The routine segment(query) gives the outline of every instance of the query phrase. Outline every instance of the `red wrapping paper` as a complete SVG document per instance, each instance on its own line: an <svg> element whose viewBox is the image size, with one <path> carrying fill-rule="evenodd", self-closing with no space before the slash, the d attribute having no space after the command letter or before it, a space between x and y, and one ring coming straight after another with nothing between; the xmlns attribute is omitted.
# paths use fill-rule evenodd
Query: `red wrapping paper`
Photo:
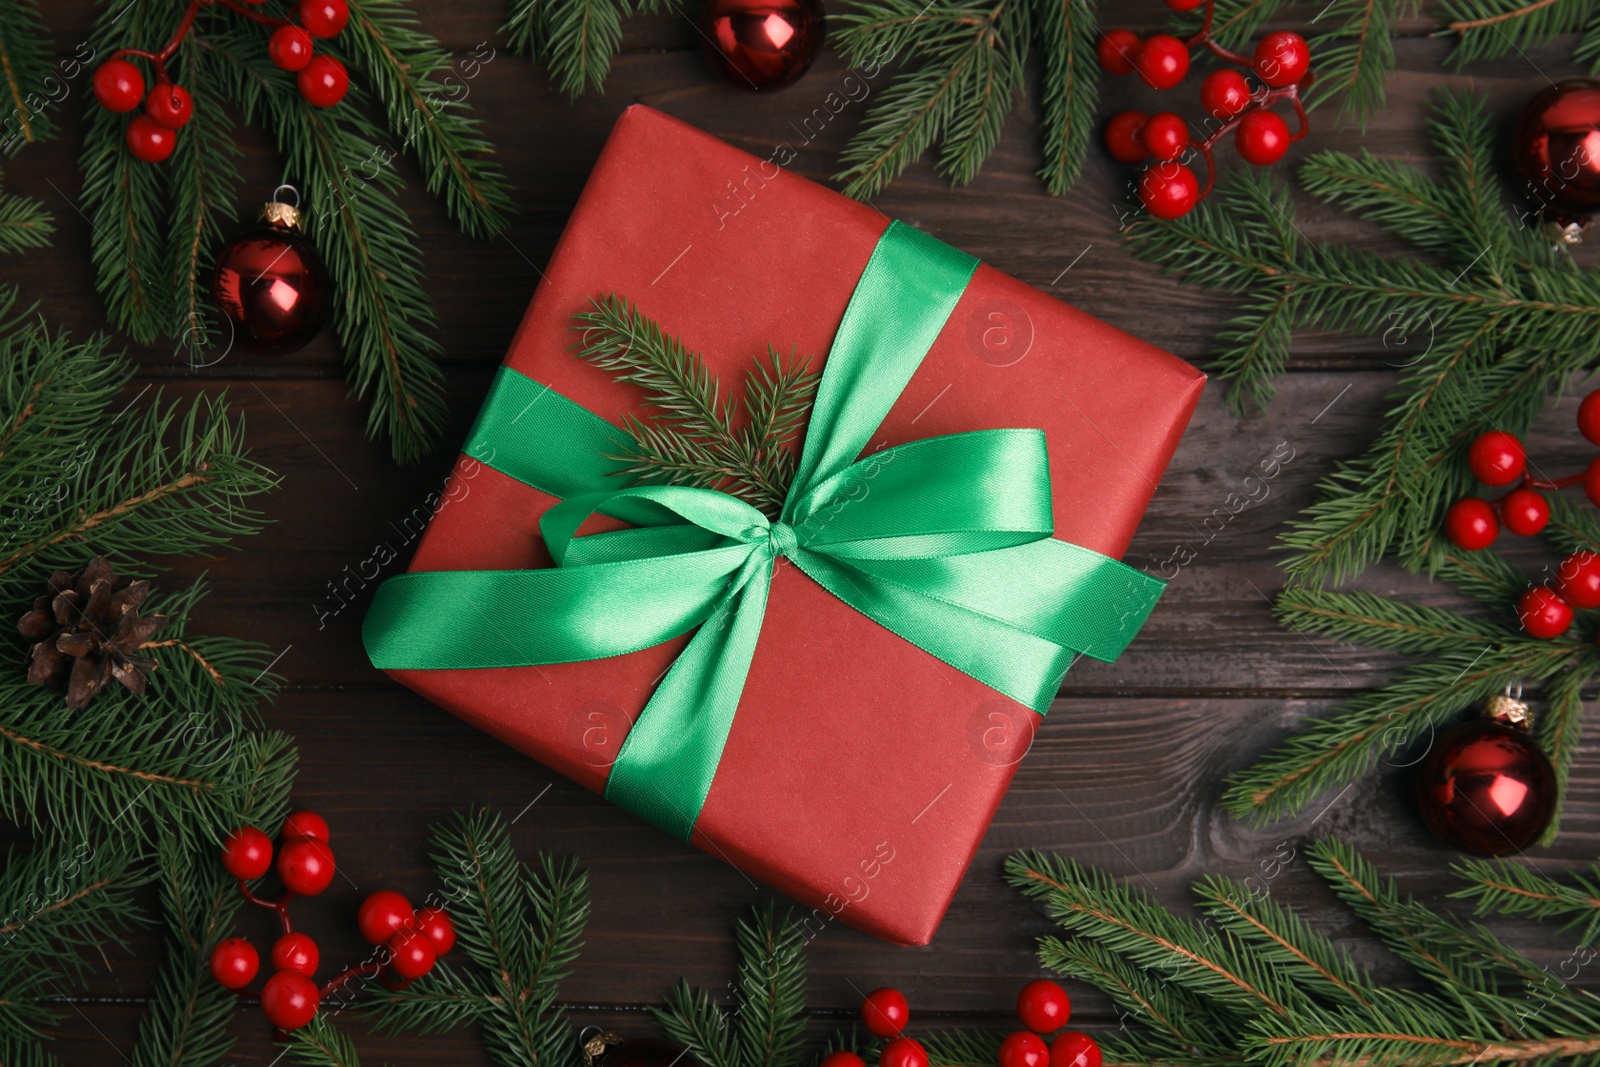
<svg viewBox="0 0 1600 1067"><path fill-rule="evenodd" d="M834 598L781 560L744 694L692 844L817 910L894 943L920 945L932 939L1040 717L930 656ZM572 356L572 315L608 291L623 295L695 350L736 394L746 368L769 343L823 360L853 288L888 220L883 215L642 105L621 116L583 192L505 361L614 423L639 403L639 392ZM1205 377L1188 364L986 266L980 266L941 334L866 451L938 435L988 428L1041 427L1047 434L1057 536L1112 556L1122 555L1198 400ZM687 637L626 656L575 664L454 671L392 671L393 677L459 717L598 793L625 733ZM411 564L411 570L516 569L551 566L537 523L554 498L462 456Z"/></svg>

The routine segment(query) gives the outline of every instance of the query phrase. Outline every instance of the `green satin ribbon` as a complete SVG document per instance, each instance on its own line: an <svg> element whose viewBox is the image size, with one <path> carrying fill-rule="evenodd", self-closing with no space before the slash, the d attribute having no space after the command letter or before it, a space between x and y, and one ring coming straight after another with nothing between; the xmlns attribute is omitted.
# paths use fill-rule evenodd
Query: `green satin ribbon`
<svg viewBox="0 0 1600 1067"><path fill-rule="evenodd" d="M627 434L540 383L503 367L463 451L508 475L563 499L540 519L540 531L557 566L539 570L415 572L391 578L378 589L362 633L373 665L386 670L485 668L584 661L627 654L695 630L628 734L607 781L605 797L687 841L715 777L759 637L774 565L783 556L846 604L951 666L1042 714L1076 655L1112 661L1140 629L1164 583L1099 553L1054 538L1045 436L1037 429L986 430L923 439L858 458L942 329L978 261L896 221L882 236L851 297L827 360L794 479L777 522L728 493L677 486L616 487L614 455ZM578 537L583 522L596 513L624 520L631 528Z"/></svg>

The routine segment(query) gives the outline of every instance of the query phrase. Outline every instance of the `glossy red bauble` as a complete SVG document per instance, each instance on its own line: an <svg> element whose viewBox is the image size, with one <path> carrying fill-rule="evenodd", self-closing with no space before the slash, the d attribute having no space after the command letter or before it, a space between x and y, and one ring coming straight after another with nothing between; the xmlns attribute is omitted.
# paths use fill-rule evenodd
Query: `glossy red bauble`
<svg viewBox="0 0 1600 1067"><path fill-rule="evenodd" d="M1518 599L1516 607L1518 618L1522 627L1530 636L1541 639L1552 639L1562 635L1569 629L1573 619L1573 610L1570 604L1551 588L1544 586L1539 586L1529 590Z"/></svg>
<svg viewBox="0 0 1600 1067"><path fill-rule="evenodd" d="M880 1037L894 1037L902 1031L909 1021L909 1005L903 994L892 988L878 988L867 994L861 1005L861 1014L865 1027L874 1035Z"/></svg>
<svg viewBox="0 0 1600 1067"><path fill-rule="evenodd" d="M1104 140L1108 153L1116 160L1123 163L1136 163L1144 161L1148 156L1142 140L1142 133L1147 117L1143 111L1126 110L1116 114L1109 120L1105 129Z"/></svg>
<svg viewBox="0 0 1600 1067"><path fill-rule="evenodd" d="M415 929L401 929L394 934L387 942L390 956L388 963L393 972L401 978L409 980L421 977L433 968L437 958L437 952L433 943L427 935Z"/></svg>
<svg viewBox="0 0 1600 1067"><path fill-rule="evenodd" d="M1152 216L1163 219L1175 219L1188 213L1197 202L1199 185L1198 180L1191 169L1180 163L1170 161L1152 165L1141 175L1138 187L1140 201Z"/></svg>
<svg viewBox="0 0 1600 1067"><path fill-rule="evenodd" d="M1583 437L1591 443L1600 445L1600 388L1587 394L1581 403L1577 415L1577 425Z"/></svg>
<svg viewBox="0 0 1600 1067"><path fill-rule="evenodd" d="M415 926L425 934L433 943L438 955L443 956L452 949L456 939L456 931L452 920L445 910L434 907L426 907L417 911L415 917Z"/></svg>
<svg viewBox="0 0 1600 1067"><path fill-rule="evenodd" d="M1522 476L1526 465L1525 451L1519 439L1513 435L1500 430L1492 430L1482 434L1474 440L1468 450L1467 459L1469 469L1480 482L1492 486L1506 485Z"/></svg>
<svg viewBox="0 0 1600 1067"><path fill-rule="evenodd" d="M1101 33L1096 46L1098 63L1106 72L1115 75L1125 75L1134 71L1134 61L1143 39L1131 29L1118 28Z"/></svg>
<svg viewBox="0 0 1600 1067"><path fill-rule="evenodd" d="M1237 69L1223 68L1212 72L1205 77L1201 85L1201 103L1206 112L1216 118L1226 121L1245 109L1252 97L1247 79Z"/></svg>
<svg viewBox="0 0 1600 1067"><path fill-rule="evenodd" d="M326 108L339 103L347 93L349 84L348 74L342 63L330 56L320 55L313 57L297 75L297 86L303 98L315 107Z"/></svg>
<svg viewBox="0 0 1600 1067"><path fill-rule="evenodd" d="M818 1067L866 1067L865 1061L856 1053L844 1050L840 1050L829 1054L820 1061Z"/></svg>
<svg viewBox="0 0 1600 1067"><path fill-rule="evenodd" d="M1055 1038L1051 1044L1051 1067L1102 1067L1102 1054L1098 1045L1089 1035L1075 1031L1066 1031Z"/></svg>
<svg viewBox="0 0 1600 1067"><path fill-rule="evenodd" d="M300 21L305 30L313 37L330 38L338 35L344 28L348 21L349 11L346 0L301 0L298 13Z"/></svg>
<svg viewBox="0 0 1600 1067"><path fill-rule="evenodd" d="M1570 555L1560 563L1557 573L1559 591L1565 600L1578 609L1592 609L1600 606L1600 555L1592 551L1580 550Z"/></svg>
<svg viewBox="0 0 1600 1067"><path fill-rule="evenodd" d="M192 97L184 87L169 83L158 83L146 99L145 113L158 124L172 130L180 129L190 121L193 111Z"/></svg>
<svg viewBox="0 0 1600 1067"><path fill-rule="evenodd" d="M1028 1029L1041 1034L1052 1033L1064 1026L1070 1017L1070 1000L1066 991L1058 984L1049 980L1039 979L1027 983L1020 992L1017 1001L1017 1014Z"/></svg>
<svg viewBox="0 0 1600 1067"><path fill-rule="evenodd" d="M269 55L275 65L288 72L297 72L303 70L314 56L314 43L312 37L302 28L292 25L286 25L277 29L270 37L268 47Z"/></svg>
<svg viewBox="0 0 1600 1067"><path fill-rule="evenodd" d="M274 943L270 956L274 969L293 971L309 977L314 975L320 960L319 950L312 938L302 932L291 932L283 935Z"/></svg>
<svg viewBox="0 0 1600 1067"><path fill-rule="evenodd" d="M997 1059L997 1067L1048 1067L1050 1056L1049 1049L1044 1040L1032 1032L1024 1030L1015 1032L1003 1039L999 1048Z"/></svg>
<svg viewBox="0 0 1600 1067"><path fill-rule="evenodd" d="M285 819L280 830L280 838L286 841L301 837L312 838L326 842L330 840L330 830L327 821L317 813L305 810L291 812Z"/></svg>
<svg viewBox="0 0 1600 1067"><path fill-rule="evenodd" d="M927 1052L921 1044L913 1039L905 1037L896 1037L886 1044L879 1056L879 1067L929 1067L929 1060Z"/></svg>
<svg viewBox="0 0 1600 1067"><path fill-rule="evenodd" d="M93 93L102 106L113 112L124 113L134 110L144 97L146 87L143 75L136 66L126 60L114 59L106 62L96 69L93 78Z"/></svg>
<svg viewBox="0 0 1600 1067"><path fill-rule="evenodd" d="M1522 730L1487 719L1460 724L1438 735L1418 768L1417 796L1420 810L1426 824L1445 842L1461 850L1486 855L1501 855L1519 851L1535 843L1546 829L1553 814L1557 794L1555 773L1548 759Z"/></svg>
<svg viewBox="0 0 1600 1067"><path fill-rule="evenodd" d="M222 848L222 861L226 870L236 878L248 880L260 877L272 866L272 842L264 832L252 826L244 826L225 839Z"/></svg>
<svg viewBox="0 0 1600 1067"><path fill-rule="evenodd" d="M295 351L309 342L322 326L329 289L328 275L313 245L298 229L285 224L264 223L233 238L219 253L213 280L213 299L218 310L231 327L231 344L246 351L274 355Z"/></svg>
<svg viewBox="0 0 1600 1067"><path fill-rule="evenodd" d="M259 954L249 941L236 937L226 939L219 943L211 953L209 964L212 975L223 986L231 990L240 990L252 981L259 969Z"/></svg>
<svg viewBox="0 0 1600 1067"><path fill-rule="evenodd" d="M1478 551L1488 547L1497 537L1500 530L1500 523L1494 506L1488 501L1478 498L1466 498L1453 503L1446 512L1444 525L1446 536L1456 547L1469 551Z"/></svg>
<svg viewBox="0 0 1600 1067"><path fill-rule="evenodd" d="M1190 141L1188 124L1180 115L1169 112L1162 112L1151 115L1145 122L1140 133L1141 143L1151 157L1158 161L1176 160L1187 148Z"/></svg>
<svg viewBox="0 0 1600 1067"><path fill-rule="evenodd" d="M285 970L276 972L267 981L261 993L261 1007L268 1021L281 1030L295 1030L309 1023L316 1013L320 994L315 982L298 972Z"/></svg>
<svg viewBox="0 0 1600 1067"><path fill-rule="evenodd" d="M333 855L327 843L311 838L298 838L285 843L280 849L277 862L277 872L285 887L293 893L302 896L314 896L324 891L333 879L336 869Z"/></svg>
<svg viewBox="0 0 1600 1067"><path fill-rule="evenodd" d="M826 33L821 0L703 0L698 17L702 53L714 72L731 84L755 91L778 89L794 82L809 69L821 48Z"/></svg>
<svg viewBox="0 0 1600 1067"><path fill-rule="evenodd" d="M1271 87L1284 87L1300 81L1308 71L1310 60L1308 44L1301 35L1288 31L1279 31L1265 34L1258 43L1254 55L1254 68L1257 75Z"/></svg>
<svg viewBox="0 0 1600 1067"><path fill-rule="evenodd" d="M177 132L161 125L147 115L142 114L133 118L127 129L126 142L134 157L146 163L159 163L170 157L176 145Z"/></svg>
<svg viewBox="0 0 1600 1067"><path fill-rule="evenodd" d="M1187 46L1176 37L1165 34L1155 34L1145 40L1134 57L1134 66L1146 83L1156 89L1170 89L1180 83L1187 74L1191 62Z"/></svg>
<svg viewBox="0 0 1600 1067"><path fill-rule="evenodd" d="M1548 523L1550 515L1549 503L1542 494L1532 489L1521 488L1512 491L1500 502L1500 513L1502 524L1513 533L1520 536L1533 536L1542 531Z"/></svg>
<svg viewBox="0 0 1600 1067"><path fill-rule="evenodd" d="M1510 161L1514 172L1522 180L1524 192L1535 204L1565 213L1585 214L1600 207L1600 152L1595 131L1600 128L1600 81L1581 79L1563 81L1538 94L1523 109L1513 129Z"/></svg>
<svg viewBox="0 0 1600 1067"><path fill-rule="evenodd" d="M402 894L391 890L378 890L371 894L363 901L358 910L358 927L363 938L373 944L383 944L398 930L412 923L414 915L412 905Z"/></svg>
<svg viewBox="0 0 1600 1067"><path fill-rule="evenodd" d="M1290 132L1286 121L1278 114L1263 108L1251 111L1242 117L1235 131L1235 145L1240 157L1255 165L1266 166L1278 162L1286 153L1290 144Z"/></svg>

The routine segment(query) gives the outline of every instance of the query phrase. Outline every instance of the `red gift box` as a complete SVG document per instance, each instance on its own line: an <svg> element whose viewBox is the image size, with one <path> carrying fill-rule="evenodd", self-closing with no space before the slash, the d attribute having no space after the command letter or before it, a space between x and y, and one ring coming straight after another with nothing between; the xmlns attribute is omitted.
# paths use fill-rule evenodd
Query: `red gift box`
<svg viewBox="0 0 1600 1067"><path fill-rule="evenodd" d="M692 838L693 844L831 917L893 942L924 945L931 939L1040 719L1037 714L887 631L781 560L734 725ZM888 221L883 215L644 106L633 106L617 122L506 357L506 364L615 424L637 406L640 393L572 355L574 315L606 292L620 294L694 350L735 394L752 358L771 344L809 355L820 368L854 287ZM1198 400L1205 377L1188 364L986 266L979 267L941 333L864 453L922 438L980 429L1028 426L1046 431L1057 537L1115 557L1124 551ZM622 740L687 637L627 655L571 664L463 670L394 670L392 677L458 716L598 793ZM538 532L539 518L557 499L462 455L411 564L411 571L528 569L553 565Z"/></svg>

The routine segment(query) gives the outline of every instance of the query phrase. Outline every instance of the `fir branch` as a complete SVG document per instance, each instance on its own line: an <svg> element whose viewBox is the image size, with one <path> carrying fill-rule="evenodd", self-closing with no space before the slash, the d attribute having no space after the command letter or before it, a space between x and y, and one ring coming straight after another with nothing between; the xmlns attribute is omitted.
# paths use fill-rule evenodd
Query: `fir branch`
<svg viewBox="0 0 1600 1067"><path fill-rule="evenodd" d="M1591 944L1600 932L1600 870L1592 868L1586 873L1567 873L1562 881L1546 876L1523 864L1501 859L1494 860L1464 859L1455 864L1454 871L1470 884L1450 895L1455 898L1475 901L1478 914L1518 915L1540 920L1562 920L1564 930L1582 926L1581 944Z"/></svg>
<svg viewBox="0 0 1600 1067"><path fill-rule="evenodd" d="M537 0L538 13L532 17L541 19L540 37L551 76L561 91L574 99L588 87L598 91L603 89L613 58L620 49L622 36L621 19L625 13L624 0Z"/></svg>
<svg viewBox="0 0 1600 1067"><path fill-rule="evenodd" d="M0 253L13 253L46 247L55 233L54 219L38 201L0 190Z"/></svg>
<svg viewBox="0 0 1600 1067"><path fill-rule="evenodd" d="M1319 13L1317 22L1325 18L1335 23L1335 28L1312 37L1309 43L1317 80L1308 93L1307 106L1313 107L1335 96L1341 97L1340 115L1361 122L1383 108L1386 98L1386 81L1395 64L1392 27L1396 21L1416 14L1418 0L1337 0Z"/></svg>
<svg viewBox="0 0 1600 1067"><path fill-rule="evenodd" d="M1568 553L1580 551L1600 551L1600 521L1596 520L1592 509L1558 493L1544 495L1550 506L1550 519L1545 533L1559 550Z"/></svg>
<svg viewBox="0 0 1600 1067"><path fill-rule="evenodd" d="M1585 0L1442 0L1443 14L1449 21L1442 32L1456 37L1452 58L1459 67L1473 60L1496 57L1537 47L1557 36L1582 30L1593 16L1593 4Z"/></svg>
<svg viewBox="0 0 1600 1067"><path fill-rule="evenodd" d="M685 1050L689 1056L705 1067L742 1067L737 1039L723 1011L704 989L691 989L687 982L680 980L679 984L667 995L665 1008L651 1008L651 1014L668 1039Z"/></svg>
<svg viewBox="0 0 1600 1067"><path fill-rule="evenodd" d="M1159 981L1158 976L1167 973L1133 965L1097 942L1043 936L1038 943L1038 959L1047 969L1090 984L1108 996L1119 1009L1151 1031L1147 1040L1157 1043L1149 1051L1153 1059L1163 1063L1188 1058L1197 1052L1220 1063L1228 1061L1234 1048L1225 1035L1229 1021L1218 1013L1215 1004L1194 996L1176 984ZM1136 1057L1132 1050L1123 1050L1120 1056L1107 1047L1110 1062L1130 1062Z"/></svg>
<svg viewBox="0 0 1600 1067"><path fill-rule="evenodd" d="M52 76L50 62L54 49L50 35L38 12L36 0L12 0L0 7L0 110L6 116L0 124L0 150L11 155L23 146L49 139L58 131L48 114L48 106L52 99L47 83L60 81Z"/></svg>
<svg viewBox="0 0 1600 1067"><path fill-rule="evenodd" d="M769 900L756 908L750 918L740 918L735 929L735 942L740 961L736 987L740 1004L735 1028L742 1067L797 1067L801 1060L801 1041L805 1025L807 970L804 954L805 930L793 920L792 912L779 917Z"/></svg>
<svg viewBox="0 0 1600 1067"><path fill-rule="evenodd" d="M287 1051L291 1061L309 1067L360 1067L359 1056L352 1040L333 1025L325 1014L319 1012L311 1022L289 1034Z"/></svg>
<svg viewBox="0 0 1600 1067"><path fill-rule="evenodd" d="M1261 28L1289 5L1290 0L1215 0L1212 30L1213 38L1223 46L1237 51L1251 45L1259 35ZM1193 14L1174 18L1173 30L1181 36L1194 32L1195 26Z"/></svg>
<svg viewBox="0 0 1600 1067"><path fill-rule="evenodd" d="M1500 619L1481 616L1465 616L1455 612L1410 604L1393 598L1362 592L1343 593L1293 586L1281 592L1274 607L1282 626L1295 632L1319 634L1369 647L1422 656L1459 651L1465 643L1475 649L1515 636L1516 631L1507 627Z"/></svg>
<svg viewBox="0 0 1600 1067"><path fill-rule="evenodd" d="M1044 57L1043 93L1044 163L1039 173L1051 195L1064 195L1077 180L1093 132L1098 94L1098 64L1095 47L1099 34L1090 0L1036 0L1034 17L1039 47Z"/></svg>
<svg viewBox="0 0 1600 1067"><path fill-rule="evenodd" d="M1544 846L1551 845L1559 832L1562 809L1572 764L1578 752L1585 711L1580 692L1595 674L1593 669L1576 668L1563 672L1550 679L1545 688L1546 705L1534 724L1535 734L1540 748L1550 759L1556 774L1556 808L1548 826L1538 842Z"/></svg>

